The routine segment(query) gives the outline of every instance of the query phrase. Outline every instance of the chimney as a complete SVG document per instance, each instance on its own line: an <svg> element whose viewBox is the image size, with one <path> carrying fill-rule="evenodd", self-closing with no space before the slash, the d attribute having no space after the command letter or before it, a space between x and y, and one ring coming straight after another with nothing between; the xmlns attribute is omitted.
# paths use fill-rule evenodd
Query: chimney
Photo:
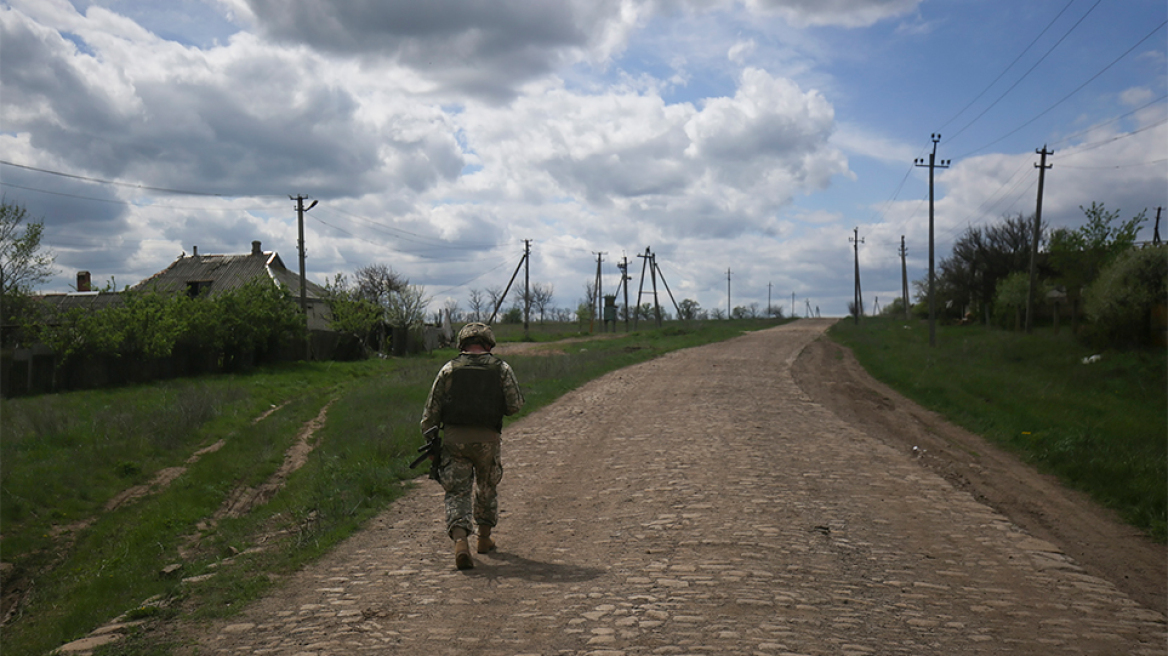
<svg viewBox="0 0 1168 656"><path fill-rule="evenodd" d="M261 245L261 241L255 240L251 242L252 244L252 249L251 254L257 256L262 254Z"/></svg>
<svg viewBox="0 0 1168 656"><path fill-rule="evenodd" d="M89 271L79 271L77 274L76 290L79 292L87 292L91 291L91 275Z"/></svg>
<svg viewBox="0 0 1168 656"><path fill-rule="evenodd" d="M196 244L194 247L193 245L193 255L194 257L198 257L198 248Z"/></svg>

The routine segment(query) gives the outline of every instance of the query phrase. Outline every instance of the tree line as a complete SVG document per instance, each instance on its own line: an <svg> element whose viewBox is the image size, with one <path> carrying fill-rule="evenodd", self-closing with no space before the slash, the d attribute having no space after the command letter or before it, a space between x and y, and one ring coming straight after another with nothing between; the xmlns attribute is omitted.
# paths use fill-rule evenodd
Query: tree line
<svg viewBox="0 0 1168 656"><path fill-rule="evenodd" d="M1038 280L1035 291L1035 312L1053 322L1068 313L1073 331L1088 342L1102 346L1130 346L1150 343L1156 339L1155 313L1163 311L1168 278L1168 250L1162 245L1137 243L1138 232L1147 220L1146 210L1122 221L1119 210L1108 211L1102 202L1081 208L1086 220L1081 227L1051 229L1045 223L1039 227ZM1034 217L1016 214L989 226L969 226L955 242L951 254L939 261L935 279L934 303L939 320L981 324L1017 329L1022 326L1030 284L1029 272L1031 245L1034 237ZM927 316L928 280L913 281L916 303L911 310L919 316ZM904 316L903 302L899 298L881 311L886 316Z"/></svg>

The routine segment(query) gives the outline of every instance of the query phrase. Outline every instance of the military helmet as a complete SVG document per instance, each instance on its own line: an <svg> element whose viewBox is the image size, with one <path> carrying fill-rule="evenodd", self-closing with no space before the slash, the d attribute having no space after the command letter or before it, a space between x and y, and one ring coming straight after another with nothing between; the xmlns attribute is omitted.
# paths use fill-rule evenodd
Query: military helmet
<svg viewBox="0 0 1168 656"><path fill-rule="evenodd" d="M469 344L477 342L489 350L494 347L496 343L492 330L487 324L479 322L472 322L464 326L460 331L458 337L458 344L460 349L466 348Z"/></svg>

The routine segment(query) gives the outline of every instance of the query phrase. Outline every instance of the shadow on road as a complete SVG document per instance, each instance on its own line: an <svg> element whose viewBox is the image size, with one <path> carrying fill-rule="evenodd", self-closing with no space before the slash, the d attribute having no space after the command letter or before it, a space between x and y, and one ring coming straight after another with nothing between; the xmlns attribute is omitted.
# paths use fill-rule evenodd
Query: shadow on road
<svg viewBox="0 0 1168 656"><path fill-rule="evenodd" d="M526 558L515 554L496 551L485 557L478 558L475 568L464 573L469 576L477 576L489 579L515 578L532 581L551 582L581 582L595 579L605 572L601 569L567 564L543 562Z"/></svg>

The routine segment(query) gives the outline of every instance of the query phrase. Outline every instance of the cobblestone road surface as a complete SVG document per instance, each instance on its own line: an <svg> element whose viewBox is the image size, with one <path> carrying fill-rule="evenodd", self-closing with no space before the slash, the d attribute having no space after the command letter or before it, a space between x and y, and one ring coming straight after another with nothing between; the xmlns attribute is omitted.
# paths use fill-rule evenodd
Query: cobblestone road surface
<svg viewBox="0 0 1168 656"><path fill-rule="evenodd" d="M803 321L722 343L676 353L602 378L506 430L498 553L476 557L476 569L457 572L441 524L441 491L426 480L360 533L241 615L212 627L199 643L198 654L289 654L676 655L1062 654L1167 654L1164 615L1139 605L1104 580L1086 574L1051 544L1029 536L1003 517L915 463L911 454L893 450L814 403L794 382L789 367L804 346L820 335L829 322Z"/></svg>

